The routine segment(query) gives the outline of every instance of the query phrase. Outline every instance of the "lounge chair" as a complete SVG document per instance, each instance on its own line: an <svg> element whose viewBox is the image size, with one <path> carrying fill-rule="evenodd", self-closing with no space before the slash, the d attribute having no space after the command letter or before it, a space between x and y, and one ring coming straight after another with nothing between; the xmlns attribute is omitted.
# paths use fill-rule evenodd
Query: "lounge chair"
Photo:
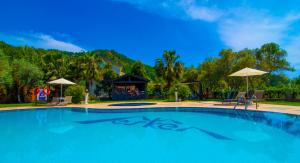
<svg viewBox="0 0 300 163"><path fill-rule="evenodd" d="M239 92L236 96L235 98L231 98L223 100L222 103L223 104L227 103L231 104L232 102L236 102L240 99L239 98L243 97L241 98L245 98L246 92Z"/></svg>
<svg viewBox="0 0 300 163"><path fill-rule="evenodd" d="M262 90L256 90L253 95L252 95L250 99L247 99L247 103L246 108L246 110L248 106L253 104L254 101L256 104L256 110L259 106L258 102L262 101L263 99L264 91Z"/></svg>
<svg viewBox="0 0 300 163"><path fill-rule="evenodd" d="M72 96L66 96L63 101L58 104L61 105L65 105L73 103L72 102Z"/></svg>
<svg viewBox="0 0 300 163"><path fill-rule="evenodd" d="M262 101L264 97L264 90L256 90L252 96L252 100L253 98L255 102L256 101L259 102L257 101Z"/></svg>
<svg viewBox="0 0 300 163"><path fill-rule="evenodd" d="M50 102L46 105L55 105L59 104L59 98L57 97L53 97L51 102Z"/></svg>

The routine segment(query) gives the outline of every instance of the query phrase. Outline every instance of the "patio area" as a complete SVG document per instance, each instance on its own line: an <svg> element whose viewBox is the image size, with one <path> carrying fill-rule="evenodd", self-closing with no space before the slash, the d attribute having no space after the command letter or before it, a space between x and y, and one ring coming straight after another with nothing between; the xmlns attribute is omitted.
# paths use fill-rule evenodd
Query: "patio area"
<svg viewBox="0 0 300 163"><path fill-rule="evenodd" d="M48 108L75 107L89 108L102 109L118 109L139 108L152 108L173 107L196 107L200 109L203 108L218 108L229 109L233 109L233 106L224 105L223 106L221 102L211 101L201 101L197 102L155 102L156 104L155 105L131 106L122 105L124 106L117 105L117 106L114 104L118 104L127 103L129 102L111 102L107 103L85 104L73 104L66 106L40 106L34 107L30 106L26 107L6 107L0 108L0 110L11 110L22 109L43 108ZM289 114L300 115L300 106L287 106L283 105L263 104L259 104L259 108L255 110L255 105L249 105L248 110L266 111L273 112L285 113ZM244 109L244 106L238 106L237 109ZM144 102L147 103L147 101L139 101L138 103ZM134 103L135 102L131 102L129 103Z"/></svg>

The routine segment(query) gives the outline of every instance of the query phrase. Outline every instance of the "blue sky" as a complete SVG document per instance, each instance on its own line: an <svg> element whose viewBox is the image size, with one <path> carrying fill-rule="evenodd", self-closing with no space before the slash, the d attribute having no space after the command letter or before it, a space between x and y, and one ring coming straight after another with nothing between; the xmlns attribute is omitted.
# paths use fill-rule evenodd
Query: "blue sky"
<svg viewBox="0 0 300 163"><path fill-rule="evenodd" d="M210 56L217 56L219 51L223 48L231 48L235 50L258 47L264 43L273 41L278 43L289 52L288 59L297 71L287 74L292 77L300 74L300 42L300 7L300 1L288 1L289 3L279 0L180 0L80 0L74 1L52 0L5 0L1 2L0 19L0 39L14 45L26 45L48 49L51 48L69 51L76 51L102 49L113 49L126 55L131 58L140 60L153 66L155 59L161 56L164 50L176 50L185 64L198 66L201 61Z"/></svg>

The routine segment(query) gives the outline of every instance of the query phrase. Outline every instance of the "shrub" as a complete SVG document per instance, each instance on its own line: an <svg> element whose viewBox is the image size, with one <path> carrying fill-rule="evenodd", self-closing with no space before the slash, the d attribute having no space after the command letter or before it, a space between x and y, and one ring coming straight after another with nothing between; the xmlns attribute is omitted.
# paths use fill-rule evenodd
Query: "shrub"
<svg viewBox="0 0 300 163"><path fill-rule="evenodd" d="M177 84L179 85L175 85L171 87L168 93L169 94L169 98L173 100L175 100L175 88L177 88L178 96L179 99L184 100L188 99L191 95L192 94L190 89L187 85Z"/></svg>
<svg viewBox="0 0 300 163"><path fill-rule="evenodd" d="M85 92L85 88L83 86L79 85L73 85L71 86L70 86L66 89L64 93L65 93L65 96L72 96L72 103L80 103L83 99L84 101Z"/></svg>
<svg viewBox="0 0 300 163"><path fill-rule="evenodd" d="M158 84L156 85L152 84L148 84L147 87L146 92L148 97L151 98L165 98L166 96L165 90L163 89L162 85L158 85Z"/></svg>

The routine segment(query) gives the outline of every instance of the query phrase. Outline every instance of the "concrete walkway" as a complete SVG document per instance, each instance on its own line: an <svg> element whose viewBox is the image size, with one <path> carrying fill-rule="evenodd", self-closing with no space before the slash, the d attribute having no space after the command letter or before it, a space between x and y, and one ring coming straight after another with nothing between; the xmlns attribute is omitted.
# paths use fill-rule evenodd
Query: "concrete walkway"
<svg viewBox="0 0 300 163"><path fill-rule="evenodd" d="M125 102L106 103L88 104L89 105L81 104L74 104L66 106L55 106L52 108L71 107L81 107L85 108L106 109L118 109L139 108L147 108L174 107L198 107L199 109L204 108L218 108L233 109L233 105L223 105L219 102L216 102L210 101L208 102L154 102L157 104L153 105L133 106L111 106L109 105L114 104L127 103ZM259 104L259 108L257 110L260 111L265 111L276 112L292 114L296 115L300 115L300 107L298 106L273 105L269 104ZM49 108L49 106L44 106L42 107L14 107L0 108L0 110L12 110L20 109L41 108ZM254 105L248 107L248 110L256 110L256 109ZM236 109L244 109L244 106L240 106ZM144 101L140 101L142 102L136 102L139 103L144 103ZM133 103L135 102L131 102L129 103Z"/></svg>

